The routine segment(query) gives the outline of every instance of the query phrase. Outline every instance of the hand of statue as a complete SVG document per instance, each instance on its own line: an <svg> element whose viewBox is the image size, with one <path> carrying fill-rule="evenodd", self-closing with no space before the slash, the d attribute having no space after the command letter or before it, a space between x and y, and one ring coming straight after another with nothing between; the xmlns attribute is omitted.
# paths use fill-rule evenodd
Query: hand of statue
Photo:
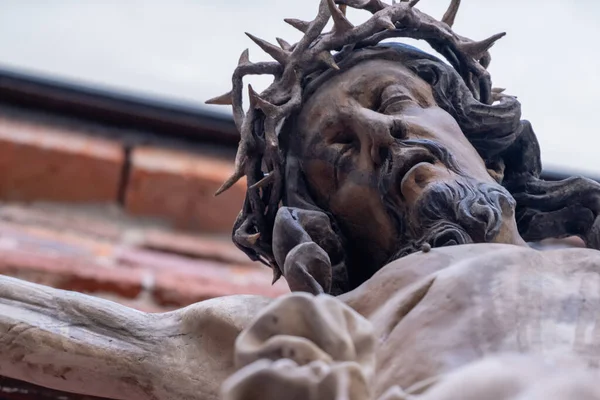
<svg viewBox="0 0 600 400"><path fill-rule="evenodd" d="M330 240L337 237L333 232L330 221L326 214L316 211L304 210L282 206L278 212L276 219L273 236L273 252L278 264L282 269L282 273L292 291L302 291L314 294L331 293L333 284L337 287L344 284L344 282L334 282L334 269L338 280L344 280L345 267L343 263L343 252L337 240ZM331 262L333 256L336 262Z"/></svg>
<svg viewBox="0 0 600 400"><path fill-rule="evenodd" d="M284 264L283 273L292 291L301 291L310 293L316 295L330 292L332 277L330 259L326 252L314 242L305 242L296 246L287 254Z"/></svg>
<svg viewBox="0 0 600 400"><path fill-rule="evenodd" d="M222 400L278 400L284 397L312 400L370 400L369 382L373 377L375 362L375 341L371 324L356 312L336 298L326 295L314 296L302 293L293 293L277 300L265 308L250 326L238 336L235 346L235 365L238 371L225 381L222 387Z"/></svg>

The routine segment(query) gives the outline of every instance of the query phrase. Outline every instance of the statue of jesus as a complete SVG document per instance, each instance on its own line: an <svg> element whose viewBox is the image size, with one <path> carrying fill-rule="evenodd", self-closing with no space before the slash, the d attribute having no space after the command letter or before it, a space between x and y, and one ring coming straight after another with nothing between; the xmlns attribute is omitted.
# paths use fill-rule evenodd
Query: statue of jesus
<svg viewBox="0 0 600 400"><path fill-rule="evenodd" d="M273 269L274 280L284 277L293 293L274 300L255 296L233 296L210 300L167 314L145 314L87 296L50 289L0 276L0 374L58 389L118 399L311 400L600 399L600 218L600 184L580 176L560 181L541 180L540 148L531 124L521 118L521 106L517 99L492 85L489 50L504 33L477 42L457 34L452 28L461 0L452 0L441 22L418 10L418 0L388 4L380 0L320 0L314 21L285 20L304 34L295 45L278 38L278 45L247 35L275 61L253 63L245 50L233 75L231 91L208 102L232 105L234 119L241 136L233 176L223 184L219 194L245 176L248 194L233 229L233 242L251 258ZM587 248L538 251L527 243L572 236L580 237ZM260 94L249 87L249 106L243 108L243 77L254 74L272 74L274 82ZM426 41L443 59L388 38L411 38ZM373 13L365 23L355 26L346 17L347 6ZM334 23L331 31L323 31L332 18Z"/></svg>

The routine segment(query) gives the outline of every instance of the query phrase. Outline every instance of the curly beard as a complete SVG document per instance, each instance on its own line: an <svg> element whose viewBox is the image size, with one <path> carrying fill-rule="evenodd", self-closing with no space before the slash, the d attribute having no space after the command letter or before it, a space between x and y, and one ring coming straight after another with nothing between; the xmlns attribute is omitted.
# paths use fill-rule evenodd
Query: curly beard
<svg viewBox="0 0 600 400"><path fill-rule="evenodd" d="M456 173L458 179L453 182L442 182L430 184L419 200L417 204L409 209L396 203L392 196L388 196L389 188L394 184L387 175L381 178L379 190L388 214L395 222L398 228L397 248L389 262L420 250L425 243L429 244L432 248L462 244L490 242L498 235L502 225L503 213L514 209L516 202L507 190L499 184L482 182L469 177L461 171L450 152L438 143L426 140L411 140L403 143L424 147L450 170Z"/></svg>
<svg viewBox="0 0 600 400"><path fill-rule="evenodd" d="M462 244L490 242L498 235L502 225L503 212L509 208L514 209L516 203L508 191L498 184L483 183L470 178L461 177L460 180L450 183L436 183L430 186L413 209L404 215L404 233L399 240L398 249L389 261L394 260L420 250L425 243L429 244L432 248ZM388 207L388 212L396 214L396 219L399 217L397 211Z"/></svg>

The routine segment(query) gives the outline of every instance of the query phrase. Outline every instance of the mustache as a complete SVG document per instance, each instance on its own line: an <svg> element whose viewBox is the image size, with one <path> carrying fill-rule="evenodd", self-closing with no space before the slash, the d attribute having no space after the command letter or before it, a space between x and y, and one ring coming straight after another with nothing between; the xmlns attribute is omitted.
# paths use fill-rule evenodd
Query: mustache
<svg viewBox="0 0 600 400"><path fill-rule="evenodd" d="M497 236L502 226L503 211L509 208L514 209L516 202L507 190L499 184L478 181L468 176L460 169L453 156L446 148L439 144L425 139L401 141L402 146L420 147L425 149L438 161L442 163L450 170L456 173L457 177L456 181L434 183L426 190L416 206L411 209L398 201L396 196L391 195L390 190L397 182L398 177L385 171L380 180L379 190L385 209L399 231L398 248L389 261L399 258L420 250L423 244L427 243L433 247L439 247L477 242L489 242Z"/></svg>
<svg viewBox="0 0 600 400"><path fill-rule="evenodd" d="M434 184L432 188L424 193L423 198L409 217L414 226L418 226L414 233L418 235L423 235L430 231L439 231L437 224L441 221L446 221L458 225L465 230L474 242L488 242L494 239L499 232L502 224L503 211L509 207L515 207L515 201L509 193L500 185L480 182L470 179L463 179L450 183L446 182Z"/></svg>
<svg viewBox="0 0 600 400"><path fill-rule="evenodd" d="M405 140L401 140L398 144L402 147L420 147L428 151L435 159L443 164L452 171L460 175L464 175L457 163L455 158L447 148L436 142L426 139L409 139Z"/></svg>
<svg viewBox="0 0 600 400"><path fill-rule="evenodd" d="M399 232L404 232L407 227L405 216L408 211L404 206L395 202L395 197L389 193L393 186L398 184L398 179L402 179L394 173L394 161L390 152L382 164L380 179L378 181L378 188L381 200L386 208L388 214L399 230ZM398 139L397 143L400 147L407 148L421 148L427 151L431 157L430 161L434 162L438 161L444 165L451 171L460 176L466 177L466 174L462 171L451 152L444 146L436 142L426 139L412 139L402 140Z"/></svg>
<svg viewBox="0 0 600 400"><path fill-rule="evenodd" d="M469 178L465 180L432 184L431 188L426 191L414 210L404 212L395 205L387 202L386 207L389 214L395 216L395 220L400 221L399 229L403 232L398 239L398 248L388 262L421 250L423 244L428 243L432 248L472 243L489 242L497 236L502 226L503 211L508 207L514 208L516 202L508 192L500 185L479 182Z"/></svg>

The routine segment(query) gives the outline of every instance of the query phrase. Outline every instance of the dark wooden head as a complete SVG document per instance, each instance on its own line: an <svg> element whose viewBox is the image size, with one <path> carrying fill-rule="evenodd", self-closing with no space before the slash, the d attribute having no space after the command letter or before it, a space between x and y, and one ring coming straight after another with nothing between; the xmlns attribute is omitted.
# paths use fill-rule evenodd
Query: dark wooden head
<svg viewBox="0 0 600 400"><path fill-rule="evenodd" d="M358 286L389 261L424 248L490 242L526 245L524 240L581 235L592 248L600 245L596 228L598 184L581 178L556 183L540 180L541 164L538 142L529 122L521 120L520 103L501 89L493 89L486 69L491 59L487 50L503 33L478 43L457 35L450 29L460 1L454 0L441 23L415 9L416 0L388 6L378 0L337 2L369 10L375 15L363 25L354 27L332 0L322 0L317 18L311 23L287 20L307 34L293 46L280 39L280 48L251 36L256 43L275 58L275 63L251 63L245 51L234 74L234 90L208 102L232 105L241 136L234 176L224 184L220 193L245 174L248 182L247 198L233 230L233 241L253 259L272 266L276 279L283 274L293 290L339 294ZM250 109L244 114L241 103L242 77L254 73L272 73L276 79L260 96L250 88ZM414 48L397 44L377 44L385 38L405 36L427 40L450 64ZM335 23L333 32L320 33L331 15Z"/></svg>

